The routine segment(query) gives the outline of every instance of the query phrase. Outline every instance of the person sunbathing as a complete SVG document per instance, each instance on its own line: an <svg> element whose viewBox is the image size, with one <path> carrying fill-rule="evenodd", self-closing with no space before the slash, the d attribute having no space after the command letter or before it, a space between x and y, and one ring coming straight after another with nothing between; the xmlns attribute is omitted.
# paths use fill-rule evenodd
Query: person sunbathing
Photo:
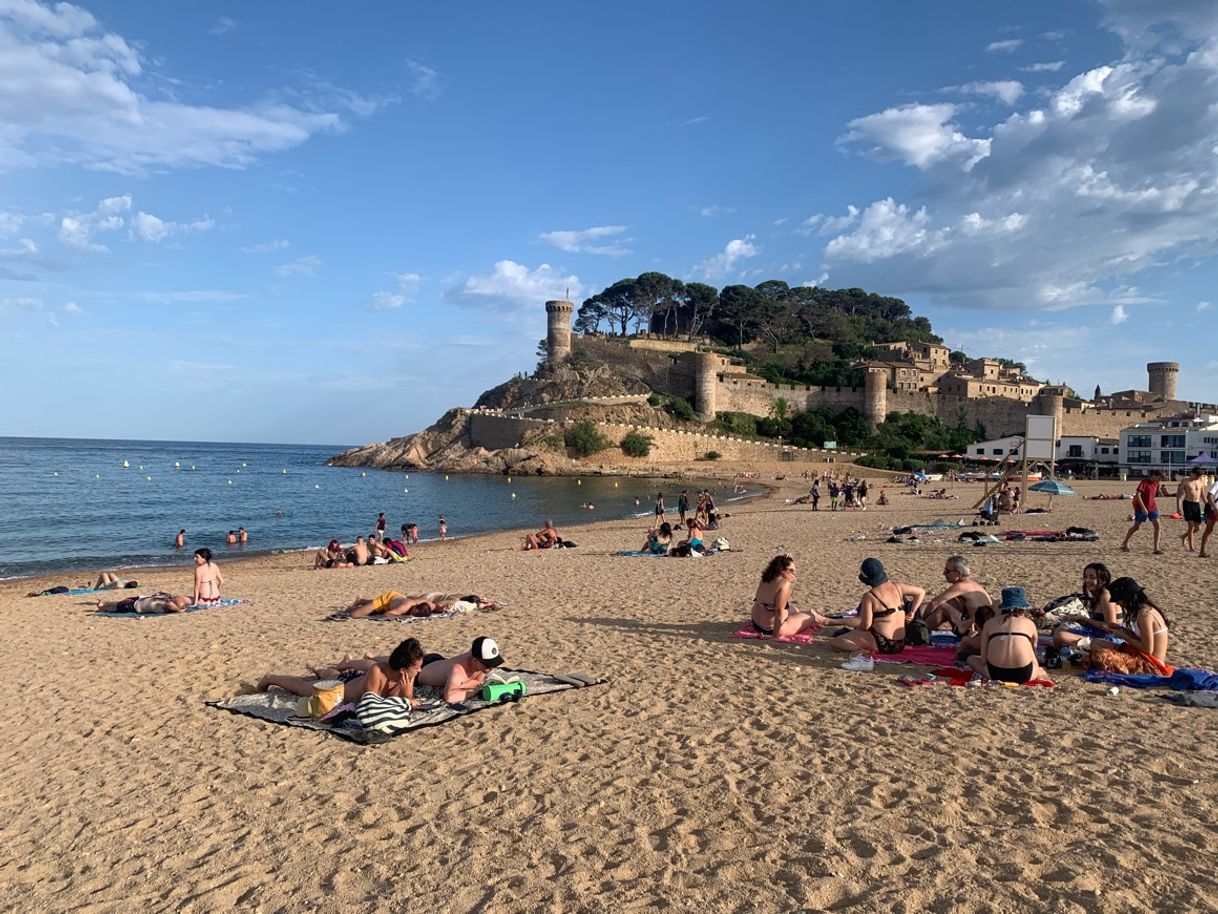
<svg viewBox="0 0 1218 914"><path fill-rule="evenodd" d="M489 637L479 636L474 639L470 650L447 660L438 654L430 654L425 657L417 679L417 684L441 688L444 702L452 704L459 704L481 688L489 672L504 663L497 643Z"/></svg>
<svg viewBox="0 0 1218 914"><path fill-rule="evenodd" d="M355 703L365 694L371 692L384 697L400 697L409 701L412 707L417 707L419 703L414 697L414 687L423 662L424 653L418 639L408 638L397 646L387 657L377 658L365 669L352 669L318 668L314 677L304 677L267 673L256 683L255 690L263 693L274 687L302 697L311 697L316 682L320 680L338 680L344 684L344 703Z"/></svg>
<svg viewBox="0 0 1218 914"><path fill-rule="evenodd" d="M523 550L527 551L552 548L559 543L561 539L551 520L547 519L542 530L526 535Z"/></svg>
<svg viewBox="0 0 1218 914"><path fill-rule="evenodd" d="M667 555L672 544L673 534L671 523L663 522L657 530L653 529L648 531L646 543L640 551L658 555Z"/></svg>
<svg viewBox="0 0 1218 914"><path fill-rule="evenodd" d="M96 604L97 610L101 612L118 612L144 614L158 614L177 613L185 611L190 604L189 598L164 592L157 592L147 596L137 596L118 601L106 601L98 600Z"/></svg>
<svg viewBox="0 0 1218 914"><path fill-rule="evenodd" d="M840 621L855 630L830 639L829 645L836 650L850 652L852 656L842 667L854 671L872 670L874 665L869 653L892 654L901 652L905 646L905 622L916 616L921 609L926 594L922 588L890 580L880 560L871 556L862 563L858 580L870 587L860 600L858 617Z"/></svg>
<svg viewBox="0 0 1218 914"><path fill-rule="evenodd" d="M1053 631L1051 647L1046 650L1046 665L1052 667L1060 666L1060 648L1074 646L1088 637L1103 637L1108 631L1093 623L1101 622L1116 626L1121 622L1121 609L1111 601L1108 587L1112 580L1110 570L1102 563L1090 563L1083 569L1083 583L1080 597L1087 611L1086 615L1068 617Z"/></svg>
<svg viewBox="0 0 1218 914"><path fill-rule="evenodd" d="M103 571L99 575L97 580L93 588L95 590L111 590L137 586L135 582L124 579L111 572Z"/></svg>
<svg viewBox="0 0 1218 914"><path fill-rule="evenodd" d="M1093 620L1088 623L1121 640L1122 644L1106 639L1083 638L1075 644L1080 649L1090 651L1089 666L1126 673L1145 673L1162 674L1171 669L1166 663L1169 638L1169 623L1164 612L1151 601L1141 586L1133 578L1123 577L1111 582L1108 587L1110 601L1125 611L1126 624L1122 625Z"/></svg>
<svg viewBox="0 0 1218 914"><path fill-rule="evenodd" d="M949 586L926 604L923 618L929 629L934 630L949 624L958 636L962 633L966 618L979 607L985 605L992 605L992 601L985 588L972 578L968 559L960 555L952 555L945 560L943 575Z"/></svg>
<svg viewBox="0 0 1218 914"><path fill-rule="evenodd" d="M353 567L346 559L342 544L336 539L332 539L327 546L321 549L315 554L314 569L326 568Z"/></svg>
<svg viewBox="0 0 1218 914"><path fill-rule="evenodd" d="M1029 614L1033 610L1023 587L1007 587L1002 589L1002 598L997 614L984 625L981 634L980 654L968 658L968 664L973 670L989 680L1019 684L1048 678L1037 661L1036 652L1038 633L1036 626Z"/></svg>
<svg viewBox="0 0 1218 914"><path fill-rule="evenodd" d="M450 611L462 604L470 604L477 609L496 606L495 602L472 594L449 594L435 592L419 595L404 595L394 591L388 591L375 598L358 598L343 610L352 618L364 618L372 616L382 616L389 618L408 616L426 616Z"/></svg>
<svg viewBox="0 0 1218 914"><path fill-rule="evenodd" d="M790 637L825 622L824 617L814 612L795 611L790 599L796 572L795 559L790 555L785 554L774 557L764 569L753 601L750 621L754 631L767 636Z"/></svg>
<svg viewBox="0 0 1218 914"><path fill-rule="evenodd" d="M885 506L889 504L889 500L885 492L881 491L880 497L877 501L877 505L881 506Z"/></svg>

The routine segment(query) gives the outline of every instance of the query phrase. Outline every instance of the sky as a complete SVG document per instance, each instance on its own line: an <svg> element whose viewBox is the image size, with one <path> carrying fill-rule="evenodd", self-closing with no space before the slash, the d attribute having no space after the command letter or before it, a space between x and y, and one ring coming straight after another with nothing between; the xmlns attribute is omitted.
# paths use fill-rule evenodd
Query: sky
<svg viewBox="0 0 1218 914"><path fill-rule="evenodd" d="M1146 387L1146 361L1178 360L1181 399L1218 401L1218 258L1218 4L1208 0L1094 0L984 4L963 0L825 0L821 2L395 3L200 2L188 4L70 3L0 0L0 381L6 389L0 435L359 444L413 432L500 381L535 368L547 298L585 299L618 279L651 270L715 285L782 280L903 297L954 349L1024 360L1034 376L1091 392Z"/></svg>

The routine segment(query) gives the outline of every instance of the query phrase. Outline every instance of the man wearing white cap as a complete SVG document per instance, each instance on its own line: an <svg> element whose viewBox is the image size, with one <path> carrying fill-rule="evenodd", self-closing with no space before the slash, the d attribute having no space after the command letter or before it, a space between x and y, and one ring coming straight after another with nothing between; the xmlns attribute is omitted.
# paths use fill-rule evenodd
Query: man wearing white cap
<svg viewBox="0 0 1218 914"><path fill-rule="evenodd" d="M447 659L433 653L424 657L423 666L416 679L416 684L443 688L443 701L450 703L461 703L480 688L490 670L503 663L498 646L492 638L480 636L474 639L471 650Z"/></svg>

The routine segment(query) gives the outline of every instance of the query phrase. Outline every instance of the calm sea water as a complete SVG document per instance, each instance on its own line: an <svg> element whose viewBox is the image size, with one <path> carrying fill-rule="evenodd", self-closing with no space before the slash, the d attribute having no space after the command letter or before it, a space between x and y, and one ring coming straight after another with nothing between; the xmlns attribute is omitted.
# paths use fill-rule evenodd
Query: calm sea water
<svg viewBox="0 0 1218 914"><path fill-rule="evenodd" d="M343 447L0 437L0 578L63 571L66 583L79 583L96 570L155 564L189 564L193 549L208 545L220 559L243 552L280 551L318 546L334 536L347 543L372 531L378 512L385 512L390 534L408 520L419 524L421 538L436 538L440 514L446 516L450 537L537 525L549 516L557 525L650 512L656 491L664 491L671 511L680 489L710 486L721 503L733 498L731 484L634 478L539 478L445 475L328 467L323 462ZM225 546L225 534L243 525L250 535L247 547ZM187 549L179 553L171 543L180 528L187 529ZM581 507L583 502L596 504L594 513Z"/></svg>

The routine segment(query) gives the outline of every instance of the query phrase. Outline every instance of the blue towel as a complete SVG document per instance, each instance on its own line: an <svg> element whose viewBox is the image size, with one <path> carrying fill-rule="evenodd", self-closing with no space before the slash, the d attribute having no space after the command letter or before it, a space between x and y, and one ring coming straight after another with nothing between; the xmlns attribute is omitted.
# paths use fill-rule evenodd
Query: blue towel
<svg viewBox="0 0 1218 914"><path fill-rule="evenodd" d="M1146 688L1167 687L1177 691L1218 691L1218 673L1197 669L1176 669L1170 678L1149 674L1122 674L1099 670L1087 670L1084 678L1089 682L1122 685L1133 688Z"/></svg>

